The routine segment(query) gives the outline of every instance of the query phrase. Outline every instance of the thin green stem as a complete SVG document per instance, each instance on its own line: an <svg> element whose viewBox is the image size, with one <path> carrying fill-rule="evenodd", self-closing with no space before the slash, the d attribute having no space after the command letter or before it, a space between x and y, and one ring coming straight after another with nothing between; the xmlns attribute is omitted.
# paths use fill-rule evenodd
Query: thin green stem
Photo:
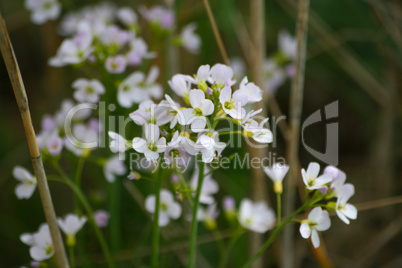
<svg viewBox="0 0 402 268"><path fill-rule="evenodd" d="M276 194L277 198L277 225L280 225L281 223L281 216L282 218L281 213L281 194L279 193Z"/></svg>
<svg viewBox="0 0 402 268"><path fill-rule="evenodd" d="M120 250L120 244L121 238L120 229L120 180L114 180L116 181L112 182L110 187L109 188L109 198L110 216L111 214L110 221L110 225L111 245L112 252Z"/></svg>
<svg viewBox="0 0 402 268"><path fill-rule="evenodd" d="M193 210L191 227L190 240L190 252L188 268L194 268L196 263L196 254L197 246L196 248L198 223L197 216L199 204L199 200L202 186L204 177L204 169L205 163L201 161L199 161L199 171L198 182L197 186L196 195L194 199L194 203Z"/></svg>
<svg viewBox="0 0 402 268"><path fill-rule="evenodd" d="M246 263L242 268L246 268L251 266L262 254L272 243L285 226L290 222L291 222L294 217L299 214L303 211L314 202L311 199L310 202L306 202L297 210L292 214L281 224L276 227L276 228L265 243L260 249L253 257L253 258Z"/></svg>
<svg viewBox="0 0 402 268"><path fill-rule="evenodd" d="M85 162L85 158L81 156L78 161L74 179L75 183L79 188L81 183L81 178L83 167ZM73 199L74 205L74 209L78 212L80 212L79 203L76 196L75 195Z"/></svg>
<svg viewBox="0 0 402 268"><path fill-rule="evenodd" d="M66 184L70 187L77 196L79 201L80 201L87 213L88 218L88 222L92 225L101 247L106 259L109 268L114 268L115 266L105 239L101 231L97 225L94 219L93 215L93 211L88 201L83 193L80 188L75 185L74 183L66 174L60 167L57 162L53 162L53 166L63 179Z"/></svg>
<svg viewBox="0 0 402 268"><path fill-rule="evenodd" d="M76 267L75 266L75 259L74 250L74 246L69 246L69 250L70 264L72 268Z"/></svg>
<svg viewBox="0 0 402 268"><path fill-rule="evenodd" d="M159 222L160 200L160 195L162 180L162 175L163 171L162 164L160 164L159 168L157 182L156 181L155 197L156 195L155 202L155 210L153 222L153 231L152 250L152 254L151 258L152 262L152 267L154 268L158 268L159 264L158 265L159 259L158 261L159 249Z"/></svg>
<svg viewBox="0 0 402 268"><path fill-rule="evenodd" d="M223 254L222 254L217 267L220 268L224 268L226 265L229 259L230 253L234 245L241 236L244 233L241 231L236 231L232 236L226 249Z"/></svg>

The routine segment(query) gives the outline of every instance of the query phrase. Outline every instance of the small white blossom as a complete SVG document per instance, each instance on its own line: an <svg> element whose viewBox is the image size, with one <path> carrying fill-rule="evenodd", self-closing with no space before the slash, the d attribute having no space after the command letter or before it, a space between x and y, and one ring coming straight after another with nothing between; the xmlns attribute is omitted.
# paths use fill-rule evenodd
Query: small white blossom
<svg viewBox="0 0 402 268"><path fill-rule="evenodd" d="M196 23L191 23L183 28L181 33L180 35L182 44L185 49L192 53L197 54L201 45L201 41L200 37L196 34L194 32L197 27Z"/></svg>
<svg viewBox="0 0 402 268"><path fill-rule="evenodd" d="M119 153L123 153L132 146L131 145L124 137L123 137L117 133L110 131L109 130L108 134L111 139L110 146L109 145L110 150L114 153L121 152Z"/></svg>
<svg viewBox="0 0 402 268"><path fill-rule="evenodd" d="M264 233L269 230L273 228L276 220L275 214L273 210L267 206L265 202L258 202L254 203L248 199L243 199L241 202L238 216L240 224L244 227L255 232Z"/></svg>
<svg viewBox="0 0 402 268"><path fill-rule="evenodd" d="M259 123L253 119L249 119L252 114L248 115L246 115L247 120L243 120L242 122L242 126L249 137L250 137L256 141L262 143L271 143L273 140L273 135L271 131L267 128L264 128L264 124L270 119L267 118L263 120ZM259 111L255 112L252 113L258 113Z"/></svg>
<svg viewBox="0 0 402 268"><path fill-rule="evenodd" d="M168 9L161 6L155 6L149 9L143 6L139 7L139 11L144 18L150 22L156 24L165 29L173 29L174 27L174 17L172 11Z"/></svg>
<svg viewBox="0 0 402 268"><path fill-rule="evenodd" d="M204 91L196 89L197 90L191 90L189 94L190 102L192 108L188 108L181 111L182 115L183 116L179 116L179 124L184 125L191 124L191 130L194 132L200 132L204 130L206 125L206 120L207 120L205 116L211 115L214 110L214 106L211 100L205 98Z"/></svg>
<svg viewBox="0 0 402 268"><path fill-rule="evenodd" d="M211 69L210 73L212 81L212 83L217 84L219 88L220 87L226 86L230 87L235 84L236 80L232 80L233 76L233 70L228 66L221 64L215 64Z"/></svg>
<svg viewBox="0 0 402 268"><path fill-rule="evenodd" d="M173 129L179 121L179 117L183 115L180 112L180 105L172 100L172 98L166 94L165 96L166 100L161 101L158 106L156 111L157 115L156 124L160 126L166 124L170 122L170 128Z"/></svg>
<svg viewBox="0 0 402 268"><path fill-rule="evenodd" d="M181 215L182 209L178 202L175 201L171 192L165 189L161 189L160 194L160 199L159 218L158 222L159 226L166 226L170 221L170 219L178 219ZM155 195L151 195L146 198L145 203L145 207L147 211L151 213L155 213L155 205L156 199Z"/></svg>
<svg viewBox="0 0 402 268"><path fill-rule="evenodd" d="M303 181L307 188L307 189L312 190L320 189L328 183L332 181L332 176L329 174L323 174L320 176L318 176L320 169L320 167L318 163L314 162L310 163L307 169L307 173L303 168L301 172L302 173Z"/></svg>
<svg viewBox="0 0 402 268"><path fill-rule="evenodd" d="M94 216L95 223L96 223L98 227L102 228L107 226L109 221L110 215L107 211L103 210L97 210L99 211L95 211Z"/></svg>
<svg viewBox="0 0 402 268"><path fill-rule="evenodd" d="M276 163L271 166L273 167L264 167L263 169L266 174L274 183L274 189L275 193L282 193L283 189L282 188L282 182L287 173L289 169L289 165L283 165L279 163Z"/></svg>
<svg viewBox="0 0 402 268"><path fill-rule="evenodd" d="M265 61L263 66L264 70L264 74L265 80L264 84L266 89L267 90L272 93L273 93L284 83L286 79L286 75L283 69L279 67L276 63L274 59L270 58Z"/></svg>
<svg viewBox="0 0 402 268"><path fill-rule="evenodd" d="M117 74L123 73L126 70L127 62L126 58L122 55L117 55L115 56L111 56L107 58L105 62L105 66L106 70L110 73Z"/></svg>
<svg viewBox="0 0 402 268"><path fill-rule="evenodd" d="M239 90L235 91L232 96L232 90L229 86L225 86L221 91L219 98L222 108L227 114L236 119L240 119L244 117L246 113L245 109L243 107L248 101L248 95L245 91L241 90Z"/></svg>
<svg viewBox="0 0 402 268"><path fill-rule="evenodd" d="M336 205L336 212L338 216L341 220L347 224L351 223L350 222L349 219L353 219L353 220L357 218L357 214L358 212L355 206L348 203L348 200L354 195L355 189L354 191L354 186L350 184L344 184L339 190L338 197Z"/></svg>
<svg viewBox="0 0 402 268"><path fill-rule="evenodd" d="M199 136L199 137L196 143L196 149L200 151L202 155L202 161L206 163L209 163L213 161L214 157L219 157L221 153L226 146L225 142L220 142L219 139L219 133L215 131L211 130L210 130Z"/></svg>
<svg viewBox="0 0 402 268"><path fill-rule="evenodd" d="M178 148L182 147L187 153L191 155L195 155L198 153L195 142L190 139L189 133L184 131L179 133L179 131L176 131L173 136L171 140L167 145L173 148Z"/></svg>
<svg viewBox="0 0 402 268"><path fill-rule="evenodd" d="M61 4L56 0L25 0L25 7L32 12L31 15L31 20L36 24L42 24L48 20L54 20L58 18L61 11Z"/></svg>
<svg viewBox="0 0 402 268"><path fill-rule="evenodd" d="M253 83L249 83L247 77L244 77L240 84L240 86L239 90L244 92L246 94L247 98L247 103L253 103L258 102L262 100L262 90L257 86Z"/></svg>
<svg viewBox="0 0 402 268"><path fill-rule="evenodd" d="M279 34L278 43L279 48L280 52L284 54L287 59L292 60L296 57L297 49L297 39L290 35L288 31L284 30L281 30Z"/></svg>
<svg viewBox="0 0 402 268"><path fill-rule="evenodd" d="M131 8L127 7L123 7L119 9L118 8L116 15L119 20L126 26L130 26L136 23L137 23L138 18L137 15Z"/></svg>
<svg viewBox="0 0 402 268"><path fill-rule="evenodd" d="M18 199L29 199L32 195L36 188L37 183L35 178L29 171L24 168L20 166L16 166L13 170L13 176L20 182L15 189L15 193Z"/></svg>
<svg viewBox="0 0 402 268"><path fill-rule="evenodd" d="M320 207L316 207L310 212L307 220L302 221L302 223L299 230L301 234L302 237L306 239L310 237L311 236L312 243L315 248L319 248L320 242L319 236L317 231L324 231L329 229L331 225L331 223L328 212Z"/></svg>
<svg viewBox="0 0 402 268"><path fill-rule="evenodd" d="M166 146L166 141L165 137L160 138L160 134L159 127L154 124L148 124L144 126L145 134L146 139L139 138L137 137L133 139L133 147L137 152L144 153L145 157L149 160L155 160L159 158L159 153L165 152Z"/></svg>
<svg viewBox="0 0 402 268"><path fill-rule="evenodd" d="M79 124L75 124L72 128L72 135L68 134L64 139L64 144L66 148L77 156L82 156L86 153L93 149L97 148L98 142L98 135L99 131L94 130L91 125Z"/></svg>
<svg viewBox="0 0 402 268"><path fill-rule="evenodd" d="M172 90L179 96L184 98L188 98L189 93L190 89L190 84L188 81L188 77L184 75L180 74L177 74L172 77L172 78L168 83Z"/></svg>
<svg viewBox="0 0 402 268"><path fill-rule="evenodd" d="M61 229L65 234L67 237L67 244L70 246L74 246L76 242L75 237L77 232L82 229L83 225L85 224L87 220L85 216L79 217L77 215L73 214L68 214L62 219L58 218L58 223Z"/></svg>
<svg viewBox="0 0 402 268"><path fill-rule="evenodd" d="M146 100L142 102L141 102L138 109L135 111L129 114L130 118L138 125L143 125L153 123L157 122L156 121L156 115L157 117L156 111L157 105L151 100Z"/></svg>
<svg viewBox="0 0 402 268"><path fill-rule="evenodd" d="M207 81L212 82L212 79L210 75L211 71L210 66L208 65L202 65L198 68L196 76L194 77L186 75L185 78L185 79L191 83L196 85L205 84L206 82ZM178 94L179 96L181 95L179 94Z"/></svg>
<svg viewBox="0 0 402 268"><path fill-rule="evenodd" d="M72 87L75 89L74 96L75 99L80 102L84 102L95 103L99 101L101 95L105 93L105 89L104 87L100 81L96 79L91 80L80 78L82 79L78 79L73 83Z"/></svg>
<svg viewBox="0 0 402 268"><path fill-rule="evenodd" d="M155 57L156 53L152 52L148 52L148 46L145 41L141 38L134 38L130 43L130 50L127 55L127 60L129 65L132 66L137 66L141 64L144 58L145 59L150 59Z"/></svg>
<svg viewBox="0 0 402 268"><path fill-rule="evenodd" d="M124 161L120 160L118 154L114 156L110 157L107 161L104 166L104 173L107 180L107 181L111 183L115 181L116 177L116 176L120 176L126 174L127 170L126 166L124 165Z"/></svg>
<svg viewBox="0 0 402 268"><path fill-rule="evenodd" d="M39 229L38 233L33 234L34 244L31 246L30 251L31 258L37 261L42 261L48 259L52 257L54 253L54 249L51 237L49 228L47 224L42 224Z"/></svg>

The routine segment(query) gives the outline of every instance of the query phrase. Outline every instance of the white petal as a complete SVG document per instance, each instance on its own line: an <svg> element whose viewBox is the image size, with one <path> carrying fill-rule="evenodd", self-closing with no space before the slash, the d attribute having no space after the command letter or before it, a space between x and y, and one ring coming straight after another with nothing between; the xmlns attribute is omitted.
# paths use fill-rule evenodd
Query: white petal
<svg viewBox="0 0 402 268"><path fill-rule="evenodd" d="M318 163L313 162L311 163L310 163L307 169L307 175L310 177L317 178L319 173L320 167Z"/></svg>
<svg viewBox="0 0 402 268"><path fill-rule="evenodd" d="M351 219L356 219L357 217L358 212L356 207L355 206L350 204L346 204L345 209L344 211L343 209L343 213L346 214L344 215Z"/></svg>
<svg viewBox="0 0 402 268"><path fill-rule="evenodd" d="M308 222L303 222L300 226L299 230L302 237L306 239L311 236L311 230L309 226Z"/></svg>
<svg viewBox="0 0 402 268"><path fill-rule="evenodd" d="M144 153L146 149L148 149L146 140L137 137L133 139L133 144L132 142L133 149L137 151L137 152Z"/></svg>
<svg viewBox="0 0 402 268"><path fill-rule="evenodd" d="M145 201L145 208L148 212L153 213L155 212L155 204L156 200L155 195L151 195L147 197Z"/></svg>
<svg viewBox="0 0 402 268"><path fill-rule="evenodd" d="M221 104L224 105L225 102L230 100L231 98L232 92L231 88L226 86L227 87L224 87L221 91L219 98Z"/></svg>
<svg viewBox="0 0 402 268"><path fill-rule="evenodd" d="M205 100L205 95L203 91L198 89L194 89L196 90L191 90L189 94L190 102L190 103L193 108L200 107L203 100Z"/></svg>
<svg viewBox="0 0 402 268"><path fill-rule="evenodd" d="M48 259L53 255L54 251L54 250L49 253L51 254L46 254L46 253L45 249L39 246L34 246L30 248L30 255L32 258L33 259L37 261L42 261Z"/></svg>
<svg viewBox="0 0 402 268"><path fill-rule="evenodd" d="M182 211L181 206L176 202L174 202L170 204L169 207L168 213L170 217L174 219L178 219L180 216Z"/></svg>
<svg viewBox="0 0 402 268"><path fill-rule="evenodd" d="M312 243L314 247L314 248L318 248L320 245L320 241L318 233L316 230L312 230L312 234L311 237Z"/></svg>
<svg viewBox="0 0 402 268"><path fill-rule="evenodd" d="M192 122L191 127L191 129L192 131L197 133L203 131L205 129L206 123L206 118L204 117L196 117L196 119Z"/></svg>
<svg viewBox="0 0 402 268"><path fill-rule="evenodd" d="M159 128L157 125L153 124L149 124L145 126L145 135L148 142L150 141L154 141L155 142L159 139L160 135Z"/></svg>
<svg viewBox="0 0 402 268"><path fill-rule="evenodd" d="M206 99L201 102L200 108L203 112L204 115L207 116L212 114L214 110L214 106L211 100Z"/></svg>
<svg viewBox="0 0 402 268"><path fill-rule="evenodd" d="M18 184L15 189L15 193L18 199L29 199L32 195L36 188L36 186L35 184L31 184L21 183L22 184Z"/></svg>

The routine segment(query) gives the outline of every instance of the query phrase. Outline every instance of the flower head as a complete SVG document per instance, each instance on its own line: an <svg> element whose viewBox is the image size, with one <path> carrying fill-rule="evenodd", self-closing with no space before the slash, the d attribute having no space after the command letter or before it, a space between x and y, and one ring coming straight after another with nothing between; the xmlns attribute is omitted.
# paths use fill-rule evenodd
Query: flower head
<svg viewBox="0 0 402 268"><path fill-rule="evenodd" d="M282 182L287 173L289 169L289 165L283 165L279 163L275 163L272 167L264 167L264 171L269 178L274 182L274 189L275 193L282 193L283 189L282 188Z"/></svg>
<svg viewBox="0 0 402 268"><path fill-rule="evenodd" d="M351 223L350 222L349 219L356 219L358 211L357 211L356 207L348 203L348 200L354 195L355 189L354 191L354 186L350 184L345 184L339 189L338 198L336 204L336 212L338 216L341 220L347 224Z"/></svg>
<svg viewBox="0 0 402 268"><path fill-rule="evenodd" d="M328 183L332 181L332 177L329 173L318 176L320 169L320 167L318 163L313 162L311 163L310 163L307 169L307 173L304 169L302 169L302 173L303 181L307 188L307 189L312 190L320 189Z"/></svg>
<svg viewBox="0 0 402 268"><path fill-rule="evenodd" d="M123 161L119 159L119 155L115 155L115 156L110 157L106 162L104 166L104 173L106 178L108 182L112 182L111 183L115 181L116 176L120 176L125 174L127 171L127 169Z"/></svg>
<svg viewBox="0 0 402 268"><path fill-rule="evenodd" d="M36 24L42 24L48 20L54 20L58 18L61 10L61 4L57 1L59 0L26 0L25 3L25 7L32 12L31 15L31 20Z"/></svg>
<svg viewBox="0 0 402 268"><path fill-rule="evenodd" d="M243 199L241 202L238 216L240 224L244 227L255 232L262 233L266 232L268 230L272 229L275 223L276 219L274 211L270 208L263 202L258 202L254 203L248 199Z"/></svg>
<svg viewBox="0 0 402 268"><path fill-rule="evenodd" d="M100 95L105 93L105 89L101 82L100 81L95 79L91 80L80 78L82 79L77 79L73 84L72 86L75 90L74 94L74 98L79 102L86 102L95 103L99 101L100 97Z"/></svg>
<svg viewBox="0 0 402 268"><path fill-rule="evenodd" d="M20 166L16 166L13 170L13 176L20 182L15 189L15 195L16 193L18 199L29 199L32 195L36 188L37 183L35 178L29 171L24 168Z"/></svg>
<svg viewBox="0 0 402 268"><path fill-rule="evenodd" d="M178 202L175 201L171 192L163 188L160 192L160 203L159 220L158 222L159 226L166 226L170 221L170 219L178 219L180 216L182 211L181 207ZM145 207L147 211L151 213L155 213L155 205L156 199L155 195L151 195L146 198L145 203Z"/></svg>
<svg viewBox="0 0 402 268"><path fill-rule="evenodd" d="M75 237L76 233L80 230L86 222L87 220L85 216L79 217L77 215L73 214L68 214L62 219L58 218L58 223L62 231L66 234L67 238L67 244L70 246L74 246L76 242Z"/></svg>
<svg viewBox="0 0 402 268"><path fill-rule="evenodd" d="M320 242L319 236L317 231L324 231L329 229L331 225L331 223L328 212L320 207L315 207L309 214L308 219L304 220L301 225L299 230L301 234L302 237L306 239L310 237L311 236L312 243L315 248L319 248Z"/></svg>
<svg viewBox="0 0 402 268"><path fill-rule="evenodd" d="M30 249L30 254L32 258L33 259L37 261L42 261L48 259L52 257L54 253L54 249L51 237L49 228L47 224L42 224L39 229L34 235L33 233L33 240L34 240L33 244Z"/></svg>
<svg viewBox="0 0 402 268"><path fill-rule="evenodd" d="M236 119L241 119L245 116L246 112L244 108L243 107L248 101L248 95L245 91L241 90L239 90L235 91L232 96L232 91L230 87L226 86L221 90L221 92L219 98L221 104L223 109L227 114Z"/></svg>
<svg viewBox="0 0 402 268"><path fill-rule="evenodd" d="M201 45L201 41L200 37L196 34L194 32L197 27L196 23L191 23L183 28L181 34L180 34L182 46L186 49L192 53L197 54Z"/></svg>
<svg viewBox="0 0 402 268"><path fill-rule="evenodd" d="M137 152L144 153L145 157L149 160L155 160L159 158L159 153L165 152L166 146L166 140L164 136L160 138L160 134L159 127L154 124L146 124L144 127L146 139L139 138L137 137L133 139L133 147Z"/></svg>

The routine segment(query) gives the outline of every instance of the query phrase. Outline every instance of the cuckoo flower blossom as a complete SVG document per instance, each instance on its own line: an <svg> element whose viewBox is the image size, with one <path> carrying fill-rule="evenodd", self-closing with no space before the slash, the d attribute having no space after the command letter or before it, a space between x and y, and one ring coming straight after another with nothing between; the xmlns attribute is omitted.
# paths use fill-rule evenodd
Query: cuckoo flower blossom
<svg viewBox="0 0 402 268"><path fill-rule="evenodd" d="M262 90L252 82L249 83L247 77L244 77L240 84L240 86L239 90L245 93L247 97L247 103L253 103L258 102L262 100Z"/></svg>
<svg viewBox="0 0 402 268"><path fill-rule="evenodd" d="M243 107L248 101L248 95L245 91L239 90L235 91L232 97L232 90L230 87L226 86L221 91L219 98L221 104L223 109L227 114L236 119L240 119L244 117L246 113L245 109Z"/></svg>
<svg viewBox="0 0 402 268"><path fill-rule="evenodd" d="M57 1L59 0L26 0L25 3L25 7L32 12L31 15L31 20L36 24L42 24L48 20L54 20L58 18L61 10L61 4Z"/></svg>
<svg viewBox="0 0 402 268"><path fill-rule="evenodd" d="M180 216L182 211L181 207L178 202L175 201L171 192L163 188L160 192L160 203L159 218L158 222L159 226L166 226L170 221L170 219L178 219ZM155 205L156 199L155 195L151 195L146 198L145 203L145 207L147 211L151 213L155 213Z"/></svg>
<svg viewBox="0 0 402 268"><path fill-rule="evenodd" d="M272 167L264 167L264 171L269 178L274 182L274 189L275 193L281 194L283 190L282 183L283 180L287 173L289 169L289 165L283 165L279 163L275 163Z"/></svg>
<svg viewBox="0 0 402 268"><path fill-rule="evenodd" d="M346 202L354 195L355 189L354 191L354 186L350 184L344 184L339 191L336 206L336 212L338 216L341 220L347 224L348 224L350 223L349 219L356 219L357 217L357 212L358 214L356 207Z"/></svg>
<svg viewBox="0 0 402 268"><path fill-rule="evenodd" d="M300 227L300 232L302 237L306 239L310 237L311 236L312 243L315 248L319 248L320 242L319 236L317 231L324 231L329 229L331 224L331 223L328 212L320 207L315 207L310 213L308 217L308 219L302 221L302 223Z"/></svg>
<svg viewBox="0 0 402 268"><path fill-rule="evenodd" d="M121 152L119 153L124 153L131 145L126 139L117 133L110 131L109 130L108 134L111 139L110 146L109 146L111 151L114 153Z"/></svg>
<svg viewBox="0 0 402 268"><path fill-rule="evenodd" d="M159 127L154 124L148 124L144 126L146 139L139 138L137 137L133 139L133 147L137 152L144 153L145 157L149 160L155 160L159 158L159 153L165 152L166 146L166 141L165 137L160 138Z"/></svg>
<svg viewBox="0 0 402 268"><path fill-rule="evenodd" d="M58 223L62 231L66 234L67 238L66 244L70 246L74 246L76 242L76 241L75 237L77 232L81 229L86 222L87 220L85 216L81 217L76 216L78 215L73 214L69 214L64 217L64 219L58 219Z"/></svg>
<svg viewBox="0 0 402 268"><path fill-rule="evenodd" d="M189 94L190 102L192 108L188 108L181 111L183 116L179 116L179 124L184 125L191 124L191 128L193 132L200 132L204 130L206 125L206 120L207 120L205 116L211 115L214 110L214 106L211 100L205 99L205 95L203 91L197 89L195 90L191 90Z"/></svg>
<svg viewBox="0 0 402 268"><path fill-rule="evenodd" d="M100 95L105 93L105 89L101 82L100 81L95 79L91 80L80 78L82 79L77 79L73 84L72 86L75 90L74 94L74 98L79 102L86 102L95 103L99 101L100 97Z"/></svg>
<svg viewBox="0 0 402 268"><path fill-rule="evenodd" d="M181 34L180 33L181 42L184 48L188 50L188 51L192 53L197 54L201 45L201 41L200 37L196 34L194 32L197 26L195 23L191 23L183 28Z"/></svg>
<svg viewBox="0 0 402 268"><path fill-rule="evenodd" d="M16 193L18 199L29 199L32 195L36 188L37 183L35 178L29 171L24 168L20 166L16 166L13 170L13 176L20 182L15 189L15 195Z"/></svg>
<svg viewBox="0 0 402 268"><path fill-rule="evenodd" d="M314 162L310 163L307 169L307 173L303 168L301 172L302 173L303 181L307 188L307 189L312 190L320 189L328 183L332 181L332 176L329 174L324 174L320 176L318 176L320 169L320 167L318 163Z"/></svg>
<svg viewBox="0 0 402 268"><path fill-rule="evenodd" d="M104 173L107 180L107 181L111 183L115 181L116 176L120 176L125 174L127 171L126 166L125 166L123 161L119 159L119 158L120 157L117 155L110 157L106 162L104 166Z"/></svg>
<svg viewBox="0 0 402 268"><path fill-rule="evenodd" d="M37 261L42 261L48 259L52 257L54 253L54 249L51 237L49 228L47 224L42 224L40 227L38 232L34 234L33 235L34 244L31 246L30 251L31 258Z"/></svg>
<svg viewBox="0 0 402 268"><path fill-rule="evenodd" d="M260 233L264 233L268 230L272 229L275 223L276 219L274 211L270 208L263 202L258 202L254 203L248 199L243 199L241 202L238 216L240 224L247 229Z"/></svg>

